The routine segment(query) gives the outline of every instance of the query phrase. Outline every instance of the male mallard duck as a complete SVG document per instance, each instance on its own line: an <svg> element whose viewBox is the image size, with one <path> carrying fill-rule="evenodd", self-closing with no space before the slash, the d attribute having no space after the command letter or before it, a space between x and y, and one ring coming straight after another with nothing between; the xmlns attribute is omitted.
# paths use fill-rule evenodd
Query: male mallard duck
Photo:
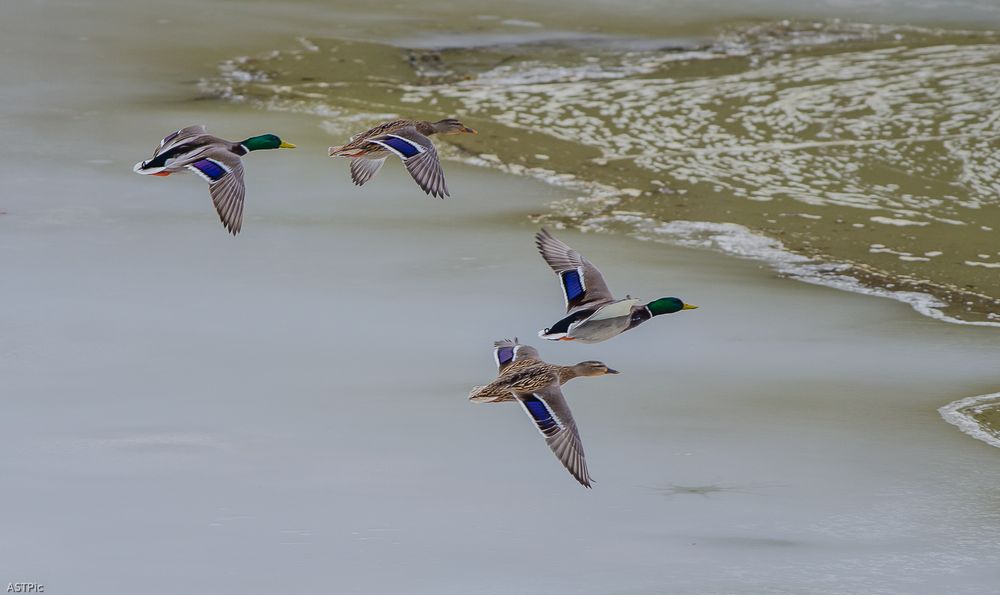
<svg viewBox="0 0 1000 595"><path fill-rule="evenodd" d="M475 130L467 127L455 119L446 119L435 122L402 119L383 123L352 137L346 145L329 147L329 155L352 158L350 166L352 181L360 187L373 178L391 153L400 158L415 181L427 194L443 198L449 195L437 153L432 142L428 137L435 134L478 134Z"/></svg>
<svg viewBox="0 0 1000 595"><path fill-rule="evenodd" d="M285 142L273 134L258 135L239 142L228 141L208 134L204 125L188 126L163 138L154 150L152 159L138 163L133 167L136 174L165 176L188 169L208 182L213 203L224 226L235 236L241 230L245 190L241 157L255 150L286 148L295 148L294 144Z"/></svg>
<svg viewBox="0 0 1000 595"><path fill-rule="evenodd" d="M535 237L539 252L559 278L564 294L568 315L549 328L539 332L540 337L551 340L578 340L585 343L596 343L618 335L639 325L655 316L698 308L675 297L660 298L644 305L639 304L639 300L628 297L615 301L600 272L588 259L543 229Z"/></svg>
<svg viewBox="0 0 1000 595"><path fill-rule="evenodd" d="M547 444L566 469L583 485L589 489L591 480L587 469L581 440L570 410L559 387L570 379L580 376L596 376L619 373L599 361L585 361L572 366L559 366L542 361L537 350L530 346L519 344L516 337L514 341L506 340L495 342L494 356L498 369L498 378L487 386L474 388L469 397L471 401L492 403L517 400L525 410L545 439Z"/></svg>

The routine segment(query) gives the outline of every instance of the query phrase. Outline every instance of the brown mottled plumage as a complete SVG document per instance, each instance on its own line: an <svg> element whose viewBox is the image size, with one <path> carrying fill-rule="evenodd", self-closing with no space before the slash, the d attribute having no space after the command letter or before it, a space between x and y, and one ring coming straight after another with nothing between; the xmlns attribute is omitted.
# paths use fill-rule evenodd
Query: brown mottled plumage
<svg viewBox="0 0 1000 595"><path fill-rule="evenodd" d="M572 366L562 366L547 363L541 360L537 351L532 347L520 344L514 339L495 342L494 356L498 369L499 377L487 386L474 388L469 397L471 401L492 403L514 401L520 403L543 436L552 451L568 471L583 485L589 488L591 479L587 470L582 443L570 410L560 390L561 385L578 376L595 376L618 373L601 362L595 361L585 361Z"/></svg>
<svg viewBox="0 0 1000 595"><path fill-rule="evenodd" d="M473 402L490 403L515 401L514 392L531 392L547 386L558 376L560 386L573 379L582 376L596 376L618 373L599 361L584 361L572 366L565 366L550 364L537 359L522 359L511 362L496 380L485 386L475 387L469 397Z"/></svg>
<svg viewBox="0 0 1000 595"><path fill-rule="evenodd" d="M374 177L389 156L394 154L400 158L415 181L427 194L443 198L449 194L436 150L428 137L435 134L476 134L477 132L455 119L446 119L435 122L401 119L380 124L351 138L346 145L329 147L329 155L351 158L351 175L355 185L362 186Z"/></svg>

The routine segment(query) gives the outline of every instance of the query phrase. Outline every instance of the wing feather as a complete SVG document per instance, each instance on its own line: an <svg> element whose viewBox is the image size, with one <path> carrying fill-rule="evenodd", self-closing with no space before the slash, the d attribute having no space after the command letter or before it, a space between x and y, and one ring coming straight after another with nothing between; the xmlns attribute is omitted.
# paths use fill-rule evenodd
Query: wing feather
<svg viewBox="0 0 1000 595"><path fill-rule="evenodd" d="M515 361L521 361L530 359L539 360L540 356L537 350L531 346L520 344L515 336L514 340L506 339L494 342L494 358L498 368L498 375L501 375L508 366Z"/></svg>
<svg viewBox="0 0 1000 595"><path fill-rule="evenodd" d="M515 395L523 408L538 428L550 449L563 465L583 486L590 488L592 480L587 469L582 442L570 409L560 389L557 380L544 389L535 392Z"/></svg>
<svg viewBox="0 0 1000 595"><path fill-rule="evenodd" d="M210 194L215 208L222 223L229 232L235 236L241 231L244 207L245 192L244 177L244 169L240 157L224 149L211 150L207 155L225 165L229 171L215 182L211 182L209 186Z"/></svg>
<svg viewBox="0 0 1000 595"><path fill-rule="evenodd" d="M542 257L559 278L567 305L567 312L613 301L614 299L600 271L586 258L543 228L535 237L537 247Z"/></svg>
<svg viewBox="0 0 1000 595"><path fill-rule="evenodd" d="M370 139L370 142L375 142L381 146L387 148L400 157L414 181L429 195L442 198L450 196L436 150L430 139L417 131L414 127L410 126L395 131L390 135ZM393 137L401 138L412 142L419 146L420 150L415 154L407 156L386 145Z"/></svg>
<svg viewBox="0 0 1000 595"><path fill-rule="evenodd" d="M376 159L356 158L351 160L350 168L352 179L355 185L362 186L373 178L385 162L386 157Z"/></svg>
<svg viewBox="0 0 1000 595"><path fill-rule="evenodd" d="M183 128L172 133L163 138L153 152L153 158L164 152L168 151L172 148L180 144L184 143L197 136L207 134L207 128L203 125L194 125Z"/></svg>

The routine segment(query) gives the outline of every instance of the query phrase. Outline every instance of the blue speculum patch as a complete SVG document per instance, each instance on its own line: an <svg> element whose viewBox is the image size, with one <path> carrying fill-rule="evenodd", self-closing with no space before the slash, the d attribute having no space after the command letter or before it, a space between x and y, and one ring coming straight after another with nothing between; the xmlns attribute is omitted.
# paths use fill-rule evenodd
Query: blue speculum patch
<svg viewBox="0 0 1000 595"><path fill-rule="evenodd" d="M565 289L567 300L571 302L578 298L584 294L584 288L580 276L579 271L575 270L561 272L562 281Z"/></svg>
<svg viewBox="0 0 1000 595"><path fill-rule="evenodd" d="M497 352L497 358L501 366L508 363L513 359L514 351L514 347L500 347Z"/></svg>
<svg viewBox="0 0 1000 595"><path fill-rule="evenodd" d="M192 165L214 182L219 180L227 173L225 169L213 161L207 159L203 159L193 163Z"/></svg>
<svg viewBox="0 0 1000 595"><path fill-rule="evenodd" d="M175 131L169 135L164 138L161 142L161 146L165 145L178 136L178 135L180 131Z"/></svg>
<svg viewBox="0 0 1000 595"><path fill-rule="evenodd" d="M532 397L524 401L525 406L540 429L545 433L556 427L556 423L554 419L543 402L535 397Z"/></svg>
<svg viewBox="0 0 1000 595"><path fill-rule="evenodd" d="M402 154L406 158L412 157L420 152L418 149L408 142L400 138L393 137L389 137L381 142Z"/></svg>

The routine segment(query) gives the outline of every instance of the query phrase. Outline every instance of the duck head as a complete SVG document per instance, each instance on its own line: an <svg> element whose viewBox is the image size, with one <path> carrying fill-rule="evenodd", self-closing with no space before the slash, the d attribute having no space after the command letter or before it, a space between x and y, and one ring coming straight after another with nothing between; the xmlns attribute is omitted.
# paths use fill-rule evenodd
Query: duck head
<svg viewBox="0 0 1000 595"><path fill-rule="evenodd" d="M619 374L619 371L609 368L604 362L593 360L587 360L579 363L572 367L577 376L600 376L608 374Z"/></svg>
<svg viewBox="0 0 1000 595"><path fill-rule="evenodd" d="M681 299L674 297L663 297L648 303L646 306L652 316L674 313L683 310L697 309L698 306L684 303Z"/></svg>
<svg viewBox="0 0 1000 595"><path fill-rule="evenodd" d="M461 134L478 134L477 131L464 125L459 120L452 118L448 118L435 122L429 123L434 133L442 135Z"/></svg>
<svg viewBox="0 0 1000 595"><path fill-rule="evenodd" d="M251 137L239 143L249 151L285 148L295 148L296 145L284 141L276 135L272 134L265 134Z"/></svg>

